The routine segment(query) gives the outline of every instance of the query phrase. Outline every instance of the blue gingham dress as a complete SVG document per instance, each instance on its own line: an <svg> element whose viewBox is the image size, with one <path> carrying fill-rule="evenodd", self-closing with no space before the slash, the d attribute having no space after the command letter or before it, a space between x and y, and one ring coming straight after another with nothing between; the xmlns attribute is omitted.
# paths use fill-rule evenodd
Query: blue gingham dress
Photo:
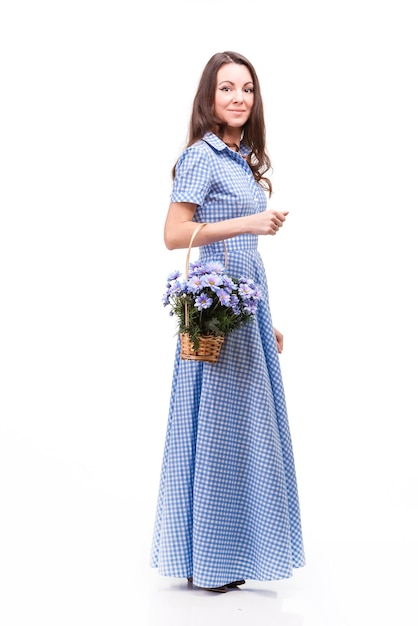
<svg viewBox="0 0 418 626"><path fill-rule="evenodd" d="M296 476L278 353L269 306L265 271L257 246L257 236L246 234L226 240L229 275L252 277L263 289L264 297L258 309L256 321L227 334L216 363L181 360L179 342L177 345L152 547L151 564L161 575L186 578L192 576L195 586L217 587L239 579L273 580L291 577L293 568L304 566L304 554ZM171 197L172 202L188 202L198 205L193 219L197 222L215 222L266 210L266 194L256 182L246 161L210 132L203 139L185 150L179 159ZM223 242L200 247L200 259L224 261Z"/></svg>

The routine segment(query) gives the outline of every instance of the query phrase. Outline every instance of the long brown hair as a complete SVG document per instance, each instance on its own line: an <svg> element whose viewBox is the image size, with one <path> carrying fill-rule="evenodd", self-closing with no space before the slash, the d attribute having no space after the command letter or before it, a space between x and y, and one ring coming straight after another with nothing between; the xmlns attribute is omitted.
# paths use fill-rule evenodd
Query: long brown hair
<svg viewBox="0 0 418 626"><path fill-rule="evenodd" d="M254 101L250 117L243 127L242 142L251 150L247 160L256 181L271 195L272 191L272 183L265 175L271 168L271 163L265 147L266 139L263 104L261 96L259 81L253 65L241 54L229 51L214 54L207 63L202 73L193 104L188 135L187 148L202 138L206 132L212 132L222 139L225 126L214 114L214 102L218 70L225 64L234 63L246 66L251 74L254 90ZM174 177L176 165L172 172Z"/></svg>

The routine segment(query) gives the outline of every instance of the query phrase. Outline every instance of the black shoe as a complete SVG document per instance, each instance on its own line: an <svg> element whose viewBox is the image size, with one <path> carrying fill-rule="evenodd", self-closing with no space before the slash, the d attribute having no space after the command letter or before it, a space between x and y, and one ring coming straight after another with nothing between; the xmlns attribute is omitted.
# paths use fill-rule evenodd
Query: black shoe
<svg viewBox="0 0 418 626"><path fill-rule="evenodd" d="M227 585L223 585L223 586L212 588L207 588L199 587L195 586L199 589L221 593L225 593L227 590ZM193 577L187 577L188 583L194 584L193 583Z"/></svg>
<svg viewBox="0 0 418 626"><path fill-rule="evenodd" d="M227 591L227 587L225 584L224 586L212 588L200 588L207 591L222 593L228 592Z"/></svg>
<svg viewBox="0 0 418 626"><path fill-rule="evenodd" d="M246 581L244 580L239 580L230 583L226 585L228 588L235 588L241 585L245 584Z"/></svg>

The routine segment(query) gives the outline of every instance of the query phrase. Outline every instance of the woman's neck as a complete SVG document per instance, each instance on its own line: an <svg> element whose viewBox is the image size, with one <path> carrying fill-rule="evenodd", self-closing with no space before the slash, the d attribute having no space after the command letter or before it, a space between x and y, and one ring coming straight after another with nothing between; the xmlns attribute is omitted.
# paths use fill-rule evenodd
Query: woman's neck
<svg viewBox="0 0 418 626"><path fill-rule="evenodd" d="M241 132L235 134L225 133L222 139L223 139L224 143L230 147L237 146L239 150L239 148L241 141Z"/></svg>
<svg viewBox="0 0 418 626"><path fill-rule="evenodd" d="M240 146L236 143L231 143L223 141L226 143L227 146L236 152L239 152L240 150Z"/></svg>

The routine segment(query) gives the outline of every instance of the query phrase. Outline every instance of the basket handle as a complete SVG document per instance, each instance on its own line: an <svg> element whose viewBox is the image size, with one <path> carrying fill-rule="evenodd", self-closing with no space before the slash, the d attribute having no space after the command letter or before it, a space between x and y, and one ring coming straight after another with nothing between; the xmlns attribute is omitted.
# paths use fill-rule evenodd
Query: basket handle
<svg viewBox="0 0 418 626"><path fill-rule="evenodd" d="M186 260L185 277L188 278L188 274L191 250L194 240L198 233L207 223L199 223L192 234L188 248ZM228 255L226 245L224 240L223 242L225 258L225 268L227 268L228 262Z"/></svg>
<svg viewBox="0 0 418 626"><path fill-rule="evenodd" d="M191 248L195 238L198 233L207 223L199 223L192 234L188 248L186 259L185 275L186 281L188 277ZM185 302L185 324L187 327L189 322L188 307L187 302ZM225 258L225 268L227 268L228 260L228 256L225 241L223 241L224 250Z"/></svg>

